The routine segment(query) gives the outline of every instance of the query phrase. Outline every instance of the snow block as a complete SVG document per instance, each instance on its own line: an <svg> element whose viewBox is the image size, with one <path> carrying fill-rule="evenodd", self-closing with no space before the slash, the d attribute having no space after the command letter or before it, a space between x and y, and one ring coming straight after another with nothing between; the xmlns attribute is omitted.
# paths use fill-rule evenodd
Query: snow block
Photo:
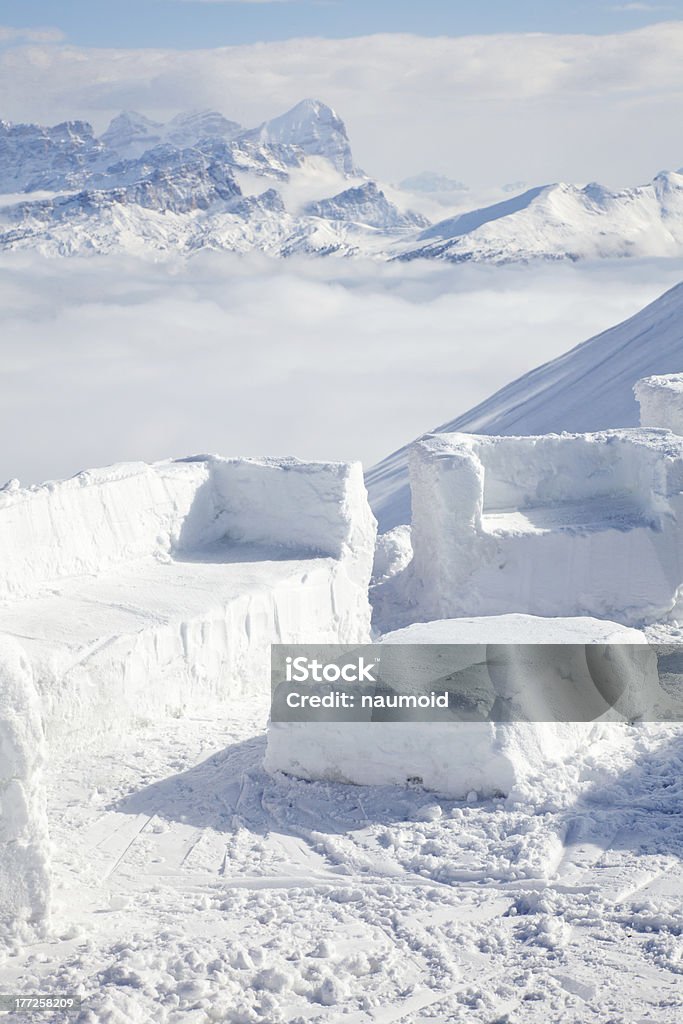
<svg viewBox="0 0 683 1024"><path fill-rule="evenodd" d="M180 714L214 700L268 692L270 642L361 642L369 637L368 585L374 552L375 524L368 506L360 466L283 460L201 457L152 465L134 464L87 472L67 481L0 495L1 633L19 635L33 667L48 737L81 731L85 738L160 714Z"/></svg>
<svg viewBox="0 0 683 1024"><path fill-rule="evenodd" d="M640 425L646 428L665 428L678 435L683 435L683 374L670 374L672 375L651 376L638 380L633 389L640 408Z"/></svg>
<svg viewBox="0 0 683 1024"><path fill-rule="evenodd" d="M42 780L44 741L38 696L34 687L31 668L19 644L11 638L0 636L0 939L10 934L21 935L46 919L50 892L48 865L49 855L45 801Z"/></svg>
<svg viewBox="0 0 683 1024"><path fill-rule="evenodd" d="M641 632L610 622L588 618L546 619L519 614L421 623L382 636L380 644L458 644L517 645L496 652L509 660L505 683L509 698L518 689L517 708L521 720L513 722L290 722L269 724L266 768L313 780L330 780L365 785L418 785L447 797L463 798L473 791L480 796L504 795L535 787L547 798L543 786L550 770L556 768L552 785L563 785L563 774L570 761L594 744L616 741L615 723L636 716L661 695L657 670L657 658ZM573 693L581 687L589 660L592 672L618 667L620 683L626 678L630 681L617 710L606 712L601 722L572 722L562 718L568 708L557 709L549 702L565 689ZM543 688L549 672L559 673L558 686L552 687L553 697ZM565 658L558 654L557 645L574 645ZM536 722L540 707L548 720Z"/></svg>
<svg viewBox="0 0 683 1024"><path fill-rule="evenodd" d="M44 916L49 903L47 830L41 770L44 732L48 750L60 742L87 744L105 732L121 733L137 723L162 716L201 712L241 697L264 698L268 692L271 642L365 643L371 638L368 590L374 553L376 525L369 508L360 465L203 456L151 465L127 464L86 472L70 480L0 494L0 923L15 928Z"/></svg>
<svg viewBox="0 0 683 1024"><path fill-rule="evenodd" d="M457 434L430 435L414 445L411 454L412 529L413 563L400 580L402 609L393 625L444 618L517 612L547 616L594 616L633 625L665 619L678 613L683 581L683 440L667 431L638 429L528 437L498 437Z"/></svg>

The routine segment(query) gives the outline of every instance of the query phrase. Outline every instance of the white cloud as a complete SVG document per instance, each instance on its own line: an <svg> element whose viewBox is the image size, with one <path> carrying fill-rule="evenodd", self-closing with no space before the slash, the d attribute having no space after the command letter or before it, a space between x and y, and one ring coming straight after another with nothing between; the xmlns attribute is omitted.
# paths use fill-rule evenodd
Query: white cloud
<svg viewBox="0 0 683 1024"><path fill-rule="evenodd" d="M195 106L212 106L249 126L284 110L306 96L317 96L335 106L346 120L359 164L372 173L391 180L431 167L473 184L504 181L599 180L617 184L645 180L664 167L680 167L683 155L677 131L683 90L683 24L674 22L607 36L516 35L448 38L389 35L347 39L305 39L194 51L86 49L70 46L5 48L0 54L0 86L4 118L54 120L77 116L93 118L99 126L124 107L162 116Z"/></svg>
<svg viewBox="0 0 683 1024"><path fill-rule="evenodd" d="M52 27L36 28L24 28L0 25L0 45L7 44L28 42L29 43L46 44L60 42L66 37L60 29Z"/></svg>
<svg viewBox="0 0 683 1024"><path fill-rule="evenodd" d="M277 262L215 254L157 264L125 258L44 260L34 255L15 253L0 257L0 335L3 340L4 399L0 405L0 481L17 476L26 482L69 475L83 468L128 459L150 459L210 450L230 454L295 454L303 457L376 460L426 429L455 416L510 379L636 311L681 277L680 261L516 268L357 264L339 260Z"/></svg>
<svg viewBox="0 0 683 1024"><path fill-rule="evenodd" d="M653 4L645 2L629 2L627 3L615 4L610 9L616 12L638 12L653 13L669 11L673 9L670 5Z"/></svg>

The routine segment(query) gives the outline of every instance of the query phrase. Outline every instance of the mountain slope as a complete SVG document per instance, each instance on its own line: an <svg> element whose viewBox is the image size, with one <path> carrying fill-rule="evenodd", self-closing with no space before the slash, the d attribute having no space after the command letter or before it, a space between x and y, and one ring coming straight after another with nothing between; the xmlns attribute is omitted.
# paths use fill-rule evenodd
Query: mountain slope
<svg viewBox="0 0 683 1024"><path fill-rule="evenodd" d="M65 122L49 127L32 124L15 124L0 120L0 192L10 193L14 192L77 187L89 170L100 161L106 146L101 140L96 139L91 125L82 121Z"/></svg>
<svg viewBox="0 0 683 1024"><path fill-rule="evenodd" d="M404 260L419 258L441 259L454 262L469 261L504 262L537 259L574 259L637 256L641 257L679 255L683 252L683 173L661 172L650 184L616 192L594 183L581 188L566 183L534 188L509 200L436 223L417 238L418 244L407 249L396 258Z"/></svg>
<svg viewBox="0 0 683 1024"><path fill-rule="evenodd" d="M459 431L484 434L519 435L567 431L579 432L638 425L638 408L632 390L635 380L648 375L683 371L683 284L679 284L629 319L581 344L562 356L542 365L508 385L475 407L449 422L436 427L433 432ZM373 509L383 531L410 520L410 498L407 473L407 446L378 463L367 473L366 480Z"/></svg>

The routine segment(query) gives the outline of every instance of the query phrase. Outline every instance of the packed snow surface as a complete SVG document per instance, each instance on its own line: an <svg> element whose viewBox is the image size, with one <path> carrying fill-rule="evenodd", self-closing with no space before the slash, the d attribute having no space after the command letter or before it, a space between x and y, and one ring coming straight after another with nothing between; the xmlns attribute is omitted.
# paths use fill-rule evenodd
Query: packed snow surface
<svg viewBox="0 0 683 1024"><path fill-rule="evenodd" d="M680 889L683 884L683 834L674 811L682 794L683 754L676 729L610 726L600 743L578 752L569 764L547 763L506 799L443 799L418 787L358 786L266 775L262 767L266 707L242 704L224 718L212 711L185 719L161 719L94 751L56 750L48 783L57 901L52 935L9 956L0 967L3 991L81 993L81 1015L53 1015L54 1024L200 1024L216 1018L234 1024L283 1024L300 1020L320 1024L431 1024L461 1019L477 1024L516 1018L530 1024L679 1023L683 1012L681 985ZM12 1024L41 1024L44 1013L8 1016Z"/></svg>

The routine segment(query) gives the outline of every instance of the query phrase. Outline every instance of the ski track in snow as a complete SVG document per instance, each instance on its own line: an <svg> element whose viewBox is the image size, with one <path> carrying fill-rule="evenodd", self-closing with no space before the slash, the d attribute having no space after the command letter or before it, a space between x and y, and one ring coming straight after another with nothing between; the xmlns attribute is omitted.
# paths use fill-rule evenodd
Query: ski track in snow
<svg viewBox="0 0 683 1024"><path fill-rule="evenodd" d="M683 736L672 727L642 728L606 757L589 754L573 768L572 787L551 774L510 799L468 803L437 798L419 789L368 788L267 776L261 768L265 708L251 708L238 719L172 719L131 734L114 746L80 753L65 749L50 778L57 904L52 933L45 941L10 952L0 969L3 991L82 993L81 1014L50 1018L86 1024L237 1022L383 1024L559 1022L610 1024L680 1021L683 1016L683 919L680 914L683 838L679 809L683 786ZM4 1018L29 1023L47 1018L24 1013Z"/></svg>

